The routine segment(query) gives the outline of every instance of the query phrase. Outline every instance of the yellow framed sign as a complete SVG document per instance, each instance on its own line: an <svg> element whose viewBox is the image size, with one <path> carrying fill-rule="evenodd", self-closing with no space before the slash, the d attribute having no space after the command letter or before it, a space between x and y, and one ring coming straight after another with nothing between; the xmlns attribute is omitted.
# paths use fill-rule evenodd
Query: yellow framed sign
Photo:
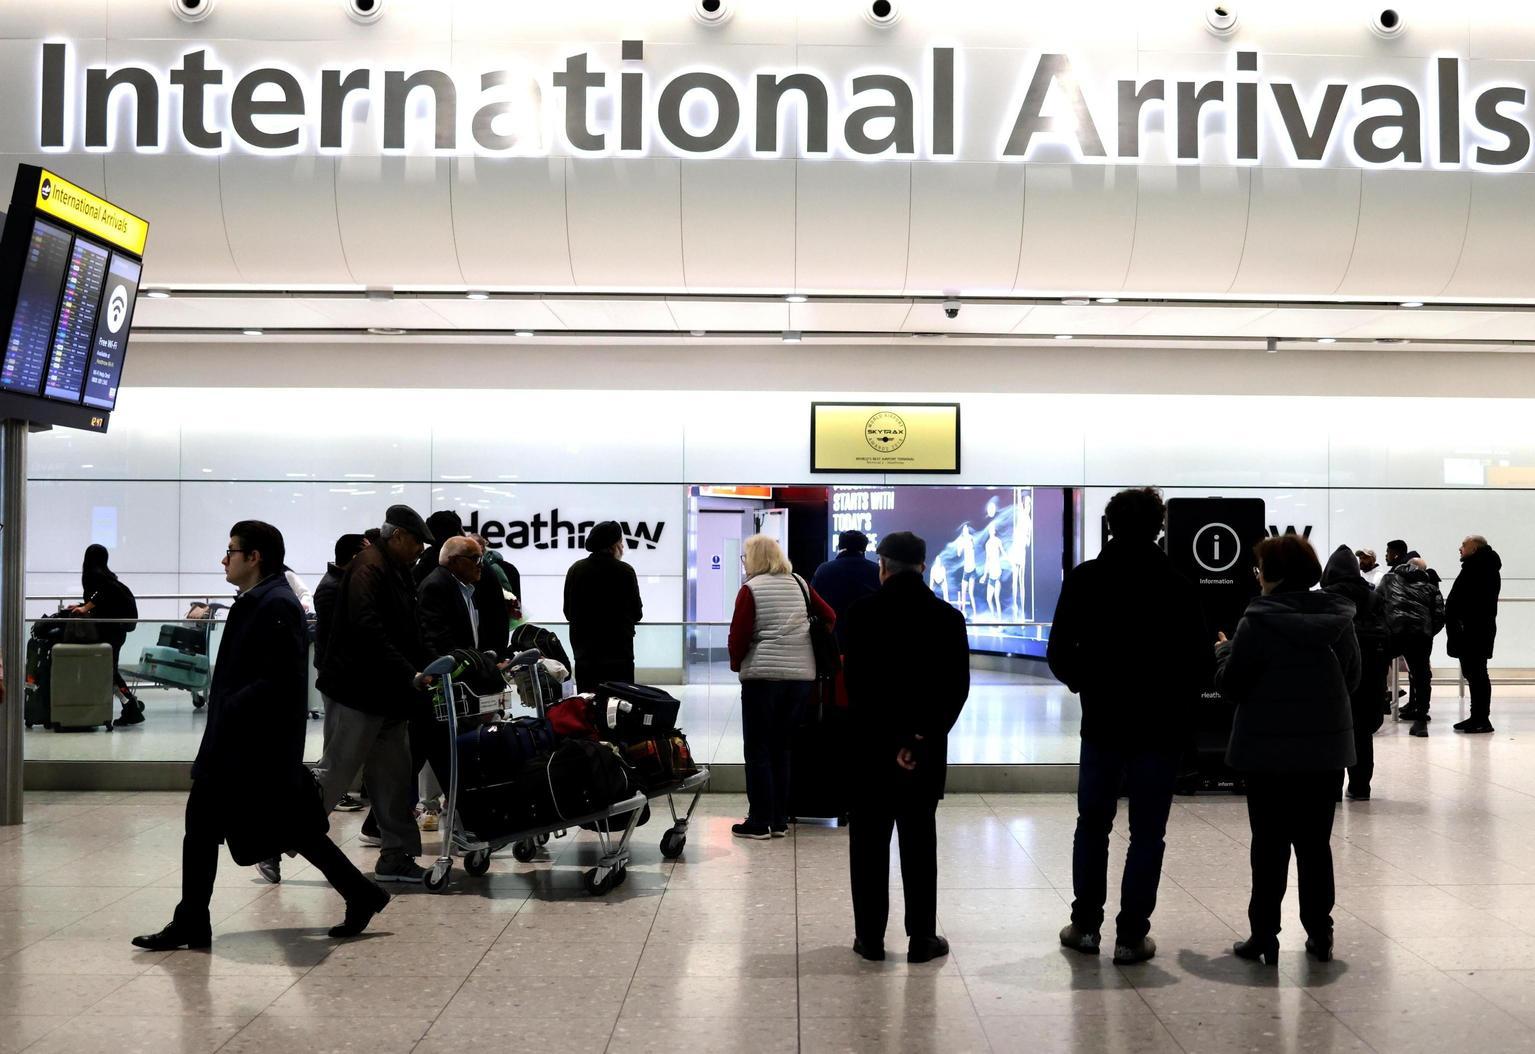
<svg viewBox="0 0 1535 1054"><path fill-rule="evenodd" d="M956 474L960 472L960 407L958 403L813 402L811 424L811 472L936 473Z"/></svg>

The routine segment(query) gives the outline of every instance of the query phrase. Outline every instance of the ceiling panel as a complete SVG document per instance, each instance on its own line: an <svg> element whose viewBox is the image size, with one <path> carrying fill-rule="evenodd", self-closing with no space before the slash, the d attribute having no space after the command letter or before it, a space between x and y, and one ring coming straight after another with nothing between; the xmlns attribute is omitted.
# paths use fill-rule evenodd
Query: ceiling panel
<svg viewBox="0 0 1535 1054"><path fill-rule="evenodd" d="M664 301L639 299L568 299L547 298L543 302L569 329L584 330L657 330L672 331L680 328Z"/></svg>
<svg viewBox="0 0 1535 1054"><path fill-rule="evenodd" d="M1056 304L1034 306L1015 329L1019 332L1056 334L1061 333L1112 333L1121 332L1149 313L1151 309L1143 305L1095 305L1079 306Z"/></svg>
<svg viewBox="0 0 1535 1054"><path fill-rule="evenodd" d="M958 318L948 319L939 301L914 303L902 327L906 331L945 333L1009 333L1019 326L1033 308L1028 304L963 304Z"/></svg>
<svg viewBox="0 0 1535 1054"><path fill-rule="evenodd" d="M839 302L819 300L790 306L790 328L808 332L831 331L893 332L901 330L912 306L908 300Z"/></svg>
<svg viewBox="0 0 1535 1054"><path fill-rule="evenodd" d="M793 328L790 323L790 305L784 301L668 300L667 305L677 327L685 330L728 331L752 330L781 331Z"/></svg>
<svg viewBox="0 0 1535 1054"><path fill-rule="evenodd" d="M381 327L415 329L430 329L449 328L449 324L443 315L434 310L429 302L413 299L371 300L363 298L349 299L318 299L311 301L316 311L323 315L327 325L364 329L371 327Z"/></svg>
<svg viewBox="0 0 1535 1054"><path fill-rule="evenodd" d="M481 301L443 298L427 301L431 309L453 327L465 329L512 330L520 329L547 330L564 330L564 324L541 300L526 298L493 299Z"/></svg>
<svg viewBox="0 0 1535 1054"><path fill-rule="evenodd" d="M220 328L324 328L332 324L316 308L314 301L282 297L259 298L245 297L182 297L163 299L140 297L136 303L133 323L135 327Z"/></svg>
<svg viewBox="0 0 1535 1054"><path fill-rule="evenodd" d="M1243 335L1285 337L1307 337L1332 336L1388 315L1389 311L1340 307L1335 309L1315 308L1275 309L1264 316L1241 327L1238 332Z"/></svg>

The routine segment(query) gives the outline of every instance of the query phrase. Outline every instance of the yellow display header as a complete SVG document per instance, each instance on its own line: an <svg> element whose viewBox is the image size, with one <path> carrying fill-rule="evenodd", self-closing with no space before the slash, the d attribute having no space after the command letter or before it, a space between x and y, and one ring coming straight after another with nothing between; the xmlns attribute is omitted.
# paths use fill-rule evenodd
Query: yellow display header
<svg viewBox="0 0 1535 1054"><path fill-rule="evenodd" d="M37 211L51 215L101 240L142 257L147 239L149 223L45 169L40 174L35 207Z"/></svg>
<svg viewBox="0 0 1535 1054"><path fill-rule="evenodd" d="M812 472L956 473L960 471L959 403L880 404L876 403L816 403L812 404L811 468Z"/></svg>

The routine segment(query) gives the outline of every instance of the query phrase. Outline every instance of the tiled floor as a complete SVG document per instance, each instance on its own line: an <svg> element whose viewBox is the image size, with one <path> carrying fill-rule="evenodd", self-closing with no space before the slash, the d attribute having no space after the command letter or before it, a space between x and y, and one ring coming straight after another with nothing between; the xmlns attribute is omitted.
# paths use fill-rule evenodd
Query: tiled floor
<svg viewBox="0 0 1535 1054"><path fill-rule="evenodd" d="M593 858L590 836L551 843L556 855L524 866L498 857L487 879L458 878L448 895L402 894L365 938L340 944L323 936L341 904L313 873L294 865L275 889L226 861L215 900L216 936L212 953L140 954L126 940L164 923L177 898L181 797L169 794L32 793L26 826L0 831L0 1052L337 1051L463 1054L475 1050L1011 1051L1535 1051L1535 701L1500 703L1497 736L1458 738L1438 721L1429 740L1414 740L1392 725L1379 735L1375 801L1341 806L1336 829L1338 960L1325 966L1304 959L1293 897L1288 901L1281 966L1273 971L1232 959L1227 949L1245 931L1246 811L1237 797L1181 798L1174 811L1155 931L1161 951L1152 963L1126 968L1061 952L1054 938L1068 911L1073 803L1065 796L952 796L941 809L941 924L954 954L940 965L867 964L851 956L845 831L805 827L788 841L740 843L728 837L741 800L706 796L681 862L660 859L660 819L640 831L629 883L602 900L579 890L580 872ZM361 864L374 854L355 845L356 814L336 817L335 832ZM900 947L898 894L889 945Z"/></svg>

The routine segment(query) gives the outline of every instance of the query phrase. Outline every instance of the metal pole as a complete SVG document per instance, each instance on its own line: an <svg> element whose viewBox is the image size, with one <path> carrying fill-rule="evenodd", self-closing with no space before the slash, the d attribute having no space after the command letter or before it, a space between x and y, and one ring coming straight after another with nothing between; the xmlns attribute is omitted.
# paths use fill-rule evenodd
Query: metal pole
<svg viewBox="0 0 1535 1054"><path fill-rule="evenodd" d="M23 720L25 700L26 638L24 624L26 512L26 460L28 421L7 419L3 425L3 462L0 466L0 644L5 666L5 705L0 708L0 824L15 825L23 822Z"/></svg>

